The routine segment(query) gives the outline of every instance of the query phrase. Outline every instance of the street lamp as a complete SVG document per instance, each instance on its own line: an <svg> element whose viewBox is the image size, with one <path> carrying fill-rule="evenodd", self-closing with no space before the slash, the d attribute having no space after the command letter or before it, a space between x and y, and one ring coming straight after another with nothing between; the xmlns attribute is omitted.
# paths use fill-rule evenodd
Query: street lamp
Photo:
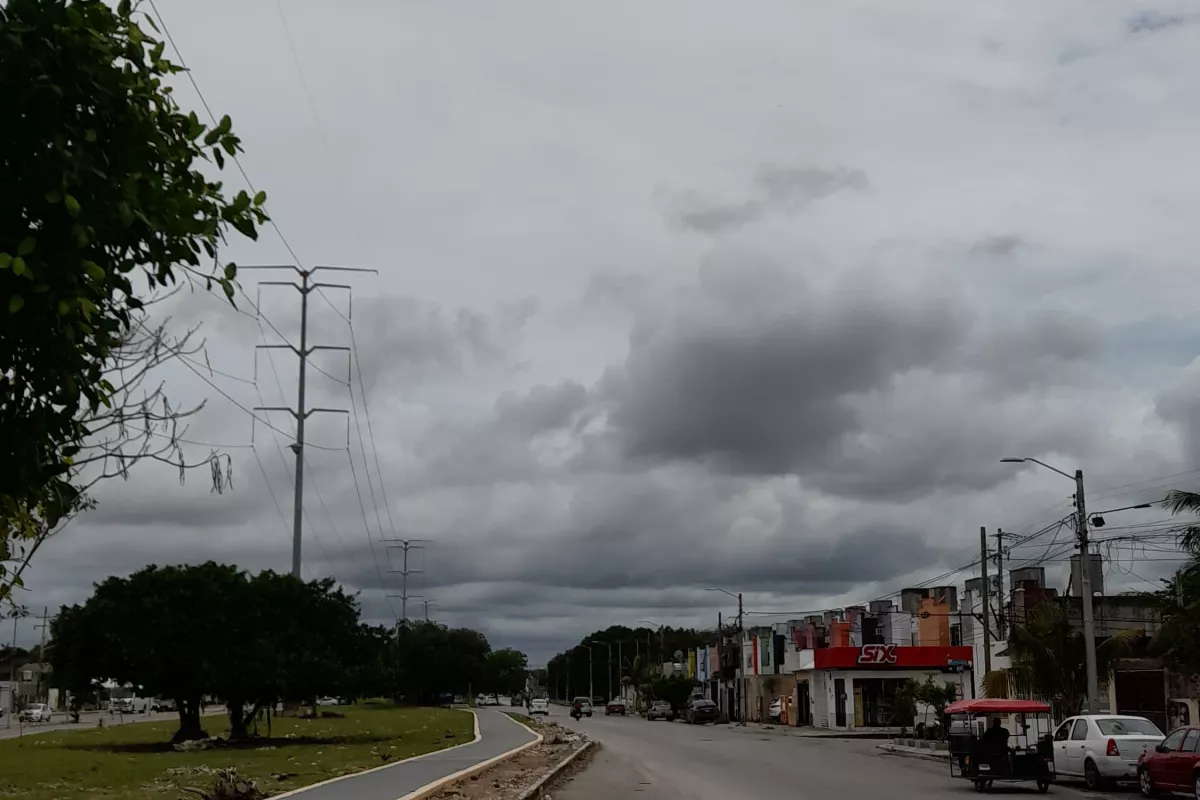
<svg viewBox="0 0 1200 800"><path fill-rule="evenodd" d="M1087 519L1083 478L1083 472L1078 468L1073 475L1034 458L1028 457L1014 458L1000 458L1001 463L1034 463L1074 481L1075 485L1076 533L1080 557L1080 582L1085 650L1088 711L1096 712L1098 704L1098 669L1097 665L1094 624L1094 600L1092 594Z"/></svg>
<svg viewBox="0 0 1200 800"><path fill-rule="evenodd" d="M651 620L642 619L644 620L639 620L639 624L647 624L656 627L658 631L660 639L660 658L665 658L665 650L663 637L664 625ZM650 634L648 630L647 636L648 648L648 657L650 650Z"/></svg>
<svg viewBox="0 0 1200 800"><path fill-rule="evenodd" d="M738 640L739 670L742 674L741 679L738 683L738 689L740 696L738 703L738 709L743 725L746 717L745 709L747 690L745 685L747 680L744 668L744 658L742 651L744 635L742 593L735 594L727 590L716 587L708 587L706 591L719 592L736 599L738 603L738 630L739 636Z"/></svg>

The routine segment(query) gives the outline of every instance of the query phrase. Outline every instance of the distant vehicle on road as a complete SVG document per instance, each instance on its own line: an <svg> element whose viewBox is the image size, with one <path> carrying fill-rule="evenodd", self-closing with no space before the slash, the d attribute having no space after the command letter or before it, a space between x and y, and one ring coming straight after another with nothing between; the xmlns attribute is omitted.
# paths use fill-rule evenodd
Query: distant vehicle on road
<svg viewBox="0 0 1200 800"><path fill-rule="evenodd" d="M709 700L700 698L702 699L694 699L689 702L685 711L684 718L688 724L703 724L707 722L715 722L718 718L718 710L716 704Z"/></svg>
<svg viewBox="0 0 1200 800"><path fill-rule="evenodd" d="M590 718L593 714L593 706L591 700L586 697L581 696L574 698L573 705L578 705L582 714Z"/></svg>
<svg viewBox="0 0 1200 800"><path fill-rule="evenodd" d="M157 698L151 701L151 710L156 713L171 712L177 712L177 706L175 700L163 698Z"/></svg>
<svg viewBox="0 0 1200 800"><path fill-rule="evenodd" d="M549 716L549 702L544 698L536 698L531 701L529 713L532 715L536 715L540 714L545 716Z"/></svg>
<svg viewBox="0 0 1200 800"><path fill-rule="evenodd" d="M1138 778L1138 758L1162 742L1164 735L1153 722L1143 717L1123 715L1085 715L1071 718L1062 723L1054 733L1054 764L1056 774L1062 776L1083 777L1088 789L1095 791L1102 789L1106 783L1125 780L1132 781Z"/></svg>
<svg viewBox="0 0 1200 800"><path fill-rule="evenodd" d="M646 717L648 721L652 721L656 719L664 719L669 721L675 719L675 713L670 703L662 700L654 700L648 709Z"/></svg>
<svg viewBox="0 0 1200 800"><path fill-rule="evenodd" d="M316 699L316 706L335 706L339 704L338 699L328 696L327 696Z"/></svg>
<svg viewBox="0 0 1200 800"><path fill-rule="evenodd" d="M625 717L627 708L624 699L620 698L614 698L605 705L605 716L617 714Z"/></svg>
<svg viewBox="0 0 1200 800"><path fill-rule="evenodd" d="M776 698L770 705L768 709L768 720L774 723L778 723L782 716L782 702L781 698Z"/></svg>
<svg viewBox="0 0 1200 800"><path fill-rule="evenodd" d="M19 719L23 721L37 723L50 721L52 713L48 705L39 703L30 705L19 713Z"/></svg>

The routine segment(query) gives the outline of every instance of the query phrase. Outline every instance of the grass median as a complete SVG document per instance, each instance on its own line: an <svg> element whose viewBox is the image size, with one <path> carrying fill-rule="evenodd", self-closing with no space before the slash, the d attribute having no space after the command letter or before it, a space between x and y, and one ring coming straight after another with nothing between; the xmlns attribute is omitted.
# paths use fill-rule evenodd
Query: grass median
<svg viewBox="0 0 1200 800"><path fill-rule="evenodd" d="M207 750L177 752L167 743L177 726L170 722L139 723L112 727L50 732L0 741L0 798L19 797L25 800L172 800L184 794L184 787L210 788L214 770L236 767L239 777L254 779L265 793L275 794L474 740L474 723L471 713L451 709L398 708L387 704L328 709L344 716L307 719L283 717L273 719L270 735ZM210 733L217 733L223 718L205 718Z"/></svg>

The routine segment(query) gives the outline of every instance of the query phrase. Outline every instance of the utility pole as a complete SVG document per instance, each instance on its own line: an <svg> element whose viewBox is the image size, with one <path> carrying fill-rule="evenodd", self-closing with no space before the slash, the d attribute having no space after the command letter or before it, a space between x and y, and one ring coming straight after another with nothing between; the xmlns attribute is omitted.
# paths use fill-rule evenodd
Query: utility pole
<svg viewBox="0 0 1200 800"><path fill-rule="evenodd" d="M1086 649L1087 705L1085 711L1094 712L1098 709L1098 677L1093 610L1094 602L1091 583L1090 556L1083 476L1082 470L1076 469L1074 477L1076 486L1075 503L1078 546L1080 555L1080 577L1084 640Z"/></svg>
<svg viewBox="0 0 1200 800"><path fill-rule="evenodd" d="M384 539L385 546L390 549L400 549L403 553L403 568L399 570L389 569L389 573L402 574L402 592L398 595L389 593L389 597L400 597L402 601L402 620L407 621L407 602L409 598L419 598L421 595L409 595L407 586L409 574L421 574L423 570L408 568L408 555L410 550L423 550L421 543L430 541L425 539ZM428 615L426 606L426 620Z"/></svg>
<svg viewBox="0 0 1200 800"><path fill-rule="evenodd" d="M723 631L722 612L718 611L717 642L717 658L718 672L721 676L721 680L717 684L717 696L715 699L719 708L722 712L727 713L724 707L726 705L725 701L724 692L721 688L725 681L723 662L721 657L722 651Z"/></svg>
<svg viewBox="0 0 1200 800"><path fill-rule="evenodd" d="M308 417L315 412L350 414L348 409L306 408L306 380L309 355L318 350L333 350L349 352L351 348L343 346L308 346L308 302L310 293L323 288L351 290L349 285L311 282L311 276L318 271L361 272L378 274L376 270L345 267L319 266L307 269L292 265L240 266L239 270L291 270L300 276L300 283L289 281L263 281L259 285L272 285L291 286L299 292L301 297L300 343L298 348L288 343L273 345L258 345L256 349L289 349L299 357L297 400L297 408L257 406L254 411L275 411L290 414L296 422L296 441L289 446L296 458L294 492L292 574L297 579L301 578L305 427Z"/></svg>
<svg viewBox="0 0 1200 800"><path fill-rule="evenodd" d="M593 645L588 644L589 656L588 671L589 693L588 698L590 703L594 696L593 679L593 658L594 650Z"/></svg>
<svg viewBox="0 0 1200 800"><path fill-rule="evenodd" d="M9 653L10 661L9 690L9 706L6 710L6 728L12 728L12 719L17 711L16 682L16 653L18 619L26 613L23 608L14 608L10 613L13 623L13 631L11 648Z"/></svg>
<svg viewBox="0 0 1200 800"><path fill-rule="evenodd" d="M431 601L427 599L423 599L424 611L424 620L427 622L429 619L429 608Z"/></svg>
<svg viewBox="0 0 1200 800"><path fill-rule="evenodd" d="M745 660L743 650L744 638L743 605L742 594L740 591L737 596L738 602L738 621L739 643L738 651L739 655L741 678L738 685L740 696L738 706L739 710L740 724L745 725L746 720L747 686L748 679L745 673Z"/></svg>
<svg viewBox="0 0 1200 800"><path fill-rule="evenodd" d="M983 631L984 661L984 672L985 676L992 671L991 665L990 604L990 594L988 564L989 558L987 544L987 536L986 527L980 526L982 602L982 612L981 616Z"/></svg>
<svg viewBox="0 0 1200 800"><path fill-rule="evenodd" d="M41 624L34 626L41 629L41 639L39 647L38 666L39 666L36 685L35 694L38 702L43 702L42 693L43 676L45 665L45 644L49 618L48 611L48 607L44 607Z"/></svg>
<svg viewBox="0 0 1200 800"><path fill-rule="evenodd" d="M1005 585L1005 576L1003 563L1004 555L1004 548L1003 539L1007 534L998 528L995 535L997 543L996 557L998 589L999 593L997 615L997 634L1000 641L1004 641L1006 637L1006 613L1008 598Z"/></svg>

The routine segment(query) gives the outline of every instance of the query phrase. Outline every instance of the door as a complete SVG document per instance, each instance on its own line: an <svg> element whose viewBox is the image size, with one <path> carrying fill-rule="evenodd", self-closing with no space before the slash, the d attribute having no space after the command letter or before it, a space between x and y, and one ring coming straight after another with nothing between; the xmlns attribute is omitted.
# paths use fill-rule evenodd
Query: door
<svg viewBox="0 0 1200 800"><path fill-rule="evenodd" d="M1191 789L1192 768L1195 761L1195 750L1200 737L1200 729L1191 728L1187 730L1179 749L1169 755L1167 761L1167 767L1171 784L1177 789Z"/></svg>
<svg viewBox="0 0 1200 800"><path fill-rule="evenodd" d="M809 695L809 685L808 681L803 681L798 684L797 716L799 725L811 725L811 713Z"/></svg>
<svg viewBox="0 0 1200 800"><path fill-rule="evenodd" d="M1057 728L1054 734L1053 739L1055 772L1059 774L1071 774L1067 758L1067 750L1071 733L1074 723L1074 719L1068 719Z"/></svg>
<svg viewBox="0 0 1200 800"><path fill-rule="evenodd" d="M835 708L835 727L842 728L846 727L847 722L846 703L847 699L845 685L845 679L839 678L834 680Z"/></svg>
<svg viewBox="0 0 1200 800"><path fill-rule="evenodd" d="M1176 787L1172 776L1173 760L1187 731L1180 728L1167 736L1159 746L1165 753L1158 750L1154 751L1154 756L1149 759L1147 764L1153 782L1157 788L1169 790Z"/></svg>
<svg viewBox="0 0 1200 800"><path fill-rule="evenodd" d="M1071 774L1078 775L1083 774L1088 735L1088 720L1084 718L1076 718L1072 730L1067 746L1067 760L1068 770Z"/></svg>

